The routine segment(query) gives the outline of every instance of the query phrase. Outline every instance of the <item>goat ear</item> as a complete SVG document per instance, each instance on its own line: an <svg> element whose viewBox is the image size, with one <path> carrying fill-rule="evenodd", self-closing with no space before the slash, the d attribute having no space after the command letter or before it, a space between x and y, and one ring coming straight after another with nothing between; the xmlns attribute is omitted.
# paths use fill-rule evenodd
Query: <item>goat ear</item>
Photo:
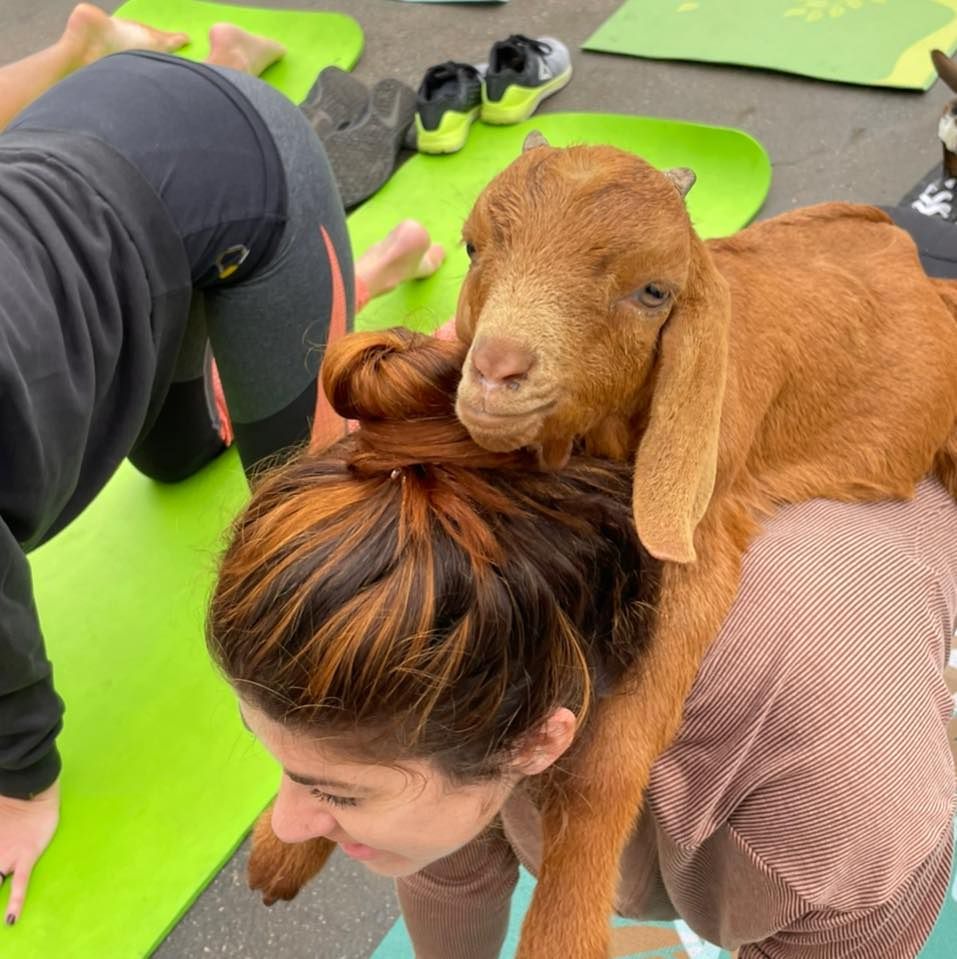
<svg viewBox="0 0 957 959"><path fill-rule="evenodd" d="M931 57L935 68L939 77L952 91L957 92L957 64L949 57L939 49L936 49L931 52Z"/></svg>
<svg viewBox="0 0 957 959"><path fill-rule="evenodd" d="M674 168L664 171L665 175L671 180L682 197L685 197L696 182L696 174L689 168L680 167L682 168Z"/></svg>
<svg viewBox="0 0 957 959"><path fill-rule="evenodd" d="M536 148L549 145L548 141L541 132L537 130L533 130L527 134L523 143L523 153Z"/></svg>
<svg viewBox="0 0 957 959"><path fill-rule="evenodd" d="M633 506L637 532L646 549L659 559L680 563L695 561L694 532L711 499L716 476L720 422L726 383L731 302L729 289L699 237L692 236L692 262L686 289L679 297L662 333L657 371L648 424L636 454Z"/></svg>

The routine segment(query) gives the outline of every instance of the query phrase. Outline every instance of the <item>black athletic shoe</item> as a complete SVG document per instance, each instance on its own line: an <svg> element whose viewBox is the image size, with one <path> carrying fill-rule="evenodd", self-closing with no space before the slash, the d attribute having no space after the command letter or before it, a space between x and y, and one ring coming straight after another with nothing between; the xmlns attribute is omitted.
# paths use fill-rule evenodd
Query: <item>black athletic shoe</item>
<svg viewBox="0 0 957 959"><path fill-rule="evenodd" d="M415 125L417 150L424 153L439 154L456 152L464 146L472 123L478 118L482 105L482 77L476 66L450 61L428 68L417 92Z"/></svg>
<svg viewBox="0 0 957 959"><path fill-rule="evenodd" d="M333 131L322 139L346 209L353 208L377 191L392 174L407 130L414 118L416 97L412 89L399 81L390 79L381 81L372 88L367 109L358 121L347 127Z"/></svg>

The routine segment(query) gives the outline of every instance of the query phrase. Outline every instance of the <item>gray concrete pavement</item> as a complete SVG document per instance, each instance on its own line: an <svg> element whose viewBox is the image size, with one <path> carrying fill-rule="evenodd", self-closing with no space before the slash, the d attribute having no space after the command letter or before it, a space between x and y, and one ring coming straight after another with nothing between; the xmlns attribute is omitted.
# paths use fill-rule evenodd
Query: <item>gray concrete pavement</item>
<svg viewBox="0 0 957 959"><path fill-rule="evenodd" d="M950 95L939 83L926 95L821 83L768 72L717 66L642 60L581 52L577 47L616 7L619 0L514 0L504 5L413 4L386 0L323 2L316 0L262 0L256 5L334 10L354 15L366 33L366 48L355 74L367 82L394 76L416 86L425 67L448 59L485 60L490 42L514 32L561 37L572 49L576 74L571 86L544 106L547 111L606 111L670 117L738 127L757 137L766 146L774 166L774 180L762 216L807 203L836 198L866 202L894 202L940 158L935 134L937 113ZM242 875L247 850L242 848L158 950L158 959L188 959L222 955L245 959L269 956L294 959L366 959L397 914L389 883L367 876L361 868L340 856L297 901L264 910L246 889ZM13 59L54 40L75 0L0 0L0 63ZM118 3L99 0L106 9L114 10Z"/></svg>

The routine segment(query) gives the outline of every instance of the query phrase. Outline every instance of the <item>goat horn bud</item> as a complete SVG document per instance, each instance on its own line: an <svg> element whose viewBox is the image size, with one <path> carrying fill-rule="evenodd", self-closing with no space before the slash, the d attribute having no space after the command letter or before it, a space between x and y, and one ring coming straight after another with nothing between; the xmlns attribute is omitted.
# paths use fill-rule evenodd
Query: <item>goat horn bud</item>
<svg viewBox="0 0 957 959"><path fill-rule="evenodd" d="M533 130L527 134L523 144L523 153L536 148L544 146L549 146L549 143L541 132L537 130Z"/></svg>
<svg viewBox="0 0 957 959"><path fill-rule="evenodd" d="M682 197L685 197L696 181L696 175L692 169L680 167L682 168L674 168L664 171L665 175L671 180Z"/></svg>

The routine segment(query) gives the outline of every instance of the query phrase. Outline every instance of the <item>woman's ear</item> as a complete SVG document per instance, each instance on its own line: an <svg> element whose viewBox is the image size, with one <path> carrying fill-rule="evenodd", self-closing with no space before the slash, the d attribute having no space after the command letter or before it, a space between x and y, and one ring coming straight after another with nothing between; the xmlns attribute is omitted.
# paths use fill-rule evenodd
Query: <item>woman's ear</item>
<svg viewBox="0 0 957 959"><path fill-rule="evenodd" d="M511 766L514 771L525 776L536 775L548 769L566 752L573 742L577 728L577 717L567 707L559 707L552 712L538 730L532 733L513 759Z"/></svg>
<svg viewBox="0 0 957 959"><path fill-rule="evenodd" d="M692 260L687 286L679 297L662 333L655 389L651 400L649 421L636 453L633 495L634 518L639 536L648 553L664 561L687 563L695 561L694 532L710 502L716 476L720 424L727 374L731 304L729 288L700 239L693 235Z"/></svg>

